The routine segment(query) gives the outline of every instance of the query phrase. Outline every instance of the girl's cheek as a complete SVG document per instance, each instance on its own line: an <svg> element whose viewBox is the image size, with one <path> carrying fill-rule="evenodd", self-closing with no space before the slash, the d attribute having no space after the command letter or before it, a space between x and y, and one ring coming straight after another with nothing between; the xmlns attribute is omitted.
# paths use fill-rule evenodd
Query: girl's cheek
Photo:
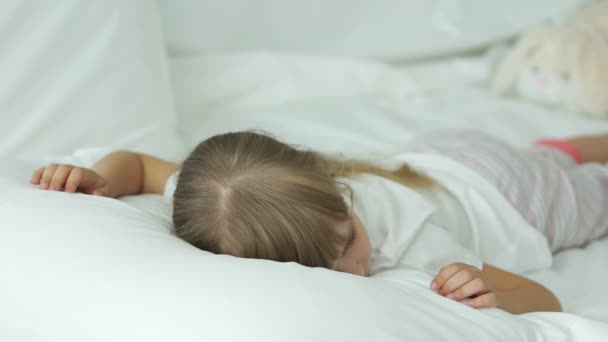
<svg viewBox="0 0 608 342"><path fill-rule="evenodd" d="M341 261L339 266L335 268L335 270L346 273L362 276L367 276L367 268L365 264L361 264L359 260L350 259L346 259Z"/></svg>

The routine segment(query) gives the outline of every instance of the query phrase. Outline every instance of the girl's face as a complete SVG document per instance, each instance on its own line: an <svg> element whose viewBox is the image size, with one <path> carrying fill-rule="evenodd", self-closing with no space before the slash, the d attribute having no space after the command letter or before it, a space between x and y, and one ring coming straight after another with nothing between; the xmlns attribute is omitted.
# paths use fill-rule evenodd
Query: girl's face
<svg viewBox="0 0 608 342"><path fill-rule="evenodd" d="M341 253L334 265L333 269L342 272L363 276L369 276L369 262L371 251L370 241L366 229L356 213L351 212L351 219L340 225L339 229L345 232L348 237L346 245L341 247Z"/></svg>

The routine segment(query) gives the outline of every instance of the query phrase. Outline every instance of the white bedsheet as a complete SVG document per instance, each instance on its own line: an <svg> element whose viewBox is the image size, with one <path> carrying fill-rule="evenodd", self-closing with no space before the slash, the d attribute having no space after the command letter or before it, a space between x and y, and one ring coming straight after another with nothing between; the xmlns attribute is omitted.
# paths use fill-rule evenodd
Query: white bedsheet
<svg viewBox="0 0 608 342"><path fill-rule="evenodd" d="M259 128L292 142L323 150L360 155L394 152L416 133L439 129L476 128L523 146L540 137L554 136L559 137L592 132L608 132L608 121L597 121L515 100L492 97L484 88L493 62L492 54L475 58L447 60L433 64L394 69L368 63L345 60L261 54L234 56L224 59L214 56L192 59L175 60L173 64L174 82L182 132L191 146L204 137L229 130ZM547 340L556 340L558 335L574 341L608 341L608 298L604 293L604 285L608 280L605 264L608 260L608 240L592 242L588 247L563 252L555 256L551 269L527 274L555 292L561 300L565 311L574 315L538 313L523 316L540 326ZM197 92L202 89L210 89L213 84L222 86L209 93Z"/></svg>

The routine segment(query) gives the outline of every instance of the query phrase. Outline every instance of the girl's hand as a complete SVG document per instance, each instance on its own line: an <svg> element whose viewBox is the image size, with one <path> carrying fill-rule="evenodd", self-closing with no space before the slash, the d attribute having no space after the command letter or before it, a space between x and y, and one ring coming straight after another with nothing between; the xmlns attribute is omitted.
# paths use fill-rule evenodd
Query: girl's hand
<svg viewBox="0 0 608 342"><path fill-rule="evenodd" d="M469 298L466 304L474 308L497 307L501 304L494 286L490 280L486 278L478 268L464 263L454 263L442 268L431 284L431 289L439 294L451 299L458 301Z"/></svg>
<svg viewBox="0 0 608 342"><path fill-rule="evenodd" d="M108 196L109 192L108 185L105 179L94 171L90 169L64 164L51 164L46 167L43 167L36 170L31 177L31 183L35 185L39 185L39 189L46 190L60 191L63 190L70 193L79 192L87 194L103 196Z"/></svg>

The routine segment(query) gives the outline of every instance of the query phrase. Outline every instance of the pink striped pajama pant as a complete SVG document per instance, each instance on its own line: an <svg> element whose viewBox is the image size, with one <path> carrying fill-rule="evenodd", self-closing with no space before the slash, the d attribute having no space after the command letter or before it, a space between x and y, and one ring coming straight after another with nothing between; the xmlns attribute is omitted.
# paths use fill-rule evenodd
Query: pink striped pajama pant
<svg viewBox="0 0 608 342"><path fill-rule="evenodd" d="M553 252L568 248L583 246L592 240L603 238L608 234L608 167L600 164L578 164L569 152L551 146L536 145L528 149L520 149L480 132L470 131L450 132L423 135L414 140L408 149L409 151L439 154L453 159L471 168L496 187L521 215L534 227L544 233Z"/></svg>

